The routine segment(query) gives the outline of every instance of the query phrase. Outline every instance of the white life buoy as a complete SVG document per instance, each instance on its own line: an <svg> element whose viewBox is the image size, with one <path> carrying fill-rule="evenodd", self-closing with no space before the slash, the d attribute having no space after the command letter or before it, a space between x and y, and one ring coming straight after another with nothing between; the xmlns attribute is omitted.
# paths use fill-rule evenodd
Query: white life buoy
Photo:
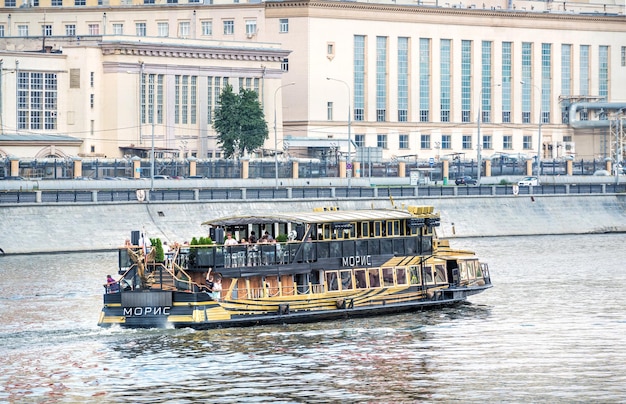
<svg viewBox="0 0 626 404"><path fill-rule="evenodd" d="M142 202L145 200L145 191L141 189L138 189L136 192L137 201Z"/></svg>

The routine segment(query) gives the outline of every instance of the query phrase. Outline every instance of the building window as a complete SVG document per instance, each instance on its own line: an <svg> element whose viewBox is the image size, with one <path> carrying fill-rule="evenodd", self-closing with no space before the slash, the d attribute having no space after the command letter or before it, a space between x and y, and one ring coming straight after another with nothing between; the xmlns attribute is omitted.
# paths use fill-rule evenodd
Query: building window
<svg viewBox="0 0 626 404"><path fill-rule="evenodd" d="M335 46L334 42L328 42L327 45L327 57L330 61L331 60L335 57Z"/></svg>
<svg viewBox="0 0 626 404"><path fill-rule="evenodd" d="M441 140L441 148L445 150L449 150L452 148L451 139L451 135L442 135Z"/></svg>
<svg viewBox="0 0 626 404"><path fill-rule="evenodd" d="M572 44L562 44L561 47L561 94L565 96L572 95L572 55L571 56Z"/></svg>
<svg viewBox="0 0 626 404"><path fill-rule="evenodd" d="M404 149L402 150L409 149L409 135L407 134L399 134L399 149Z"/></svg>
<svg viewBox="0 0 626 404"><path fill-rule="evenodd" d="M142 37L147 35L146 24L145 22L135 23L136 27L136 36L138 36Z"/></svg>
<svg viewBox="0 0 626 404"><path fill-rule="evenodd" d="M482 135L482 148L485 150L491 150L493 149L492 140L492 136L490 135Z"/></svg>
<svg viewBox="0 0 626 404"><path fill-rule="evenodd" d="M365 147L365 135L361 134L357 134L356 136L355 134L355 143L357 147Z"/></svg>
<svg viewBox="0 0 626 404"><path fill-rule="evenodd" d="M431 147L431 136L427 134L422 134L420 137L420 148L423 149L430 149Z"/></svg>
<svg viewBox="0 0 626 404"><path fill-rule="evenodd" d="M5 0L5 7L16 7L16 0Z"/></svg>
<svg viewBox="0 0 626 404"><path fill-rule="evenodd" d="M386 122L387 91L387 37L382 37L380 36L376 38L376 118L377 122Z"/></svg>
<svg viewBox="0 0 626 404"><path fill-rule="evenodd" d="M431 75L430 66L430 39L426 38L420 38L419 43L419 80L420 84L419 95L419 108L420 116L419 118L420 122L428 122L430 118L429 114L430 110L430 79Z"/></svg>
<svg viewBox="0 0 626 404"><path fill-rule="evenodd" d="M43 25L42 28L42 35L45 36L52 36L52 25Z"/></svg>
<svg viewBox="0 0 626 404"><path fill-rule="evenodd" d="M187 123L196 124L197 104L196 106L197 99L196 95L197 87L197 76L179 75L175 75L175 95L174 99L175 111L175 123L189 124Z"/></svg>
<svg viewBox="0 0 626 404"><path fill-rule="evenodd" d="M353 91L354 109L353 113L354 117L354 121L363 121L365 118L364 114L365 108L365 36L359 35L355 35L353 48L354 48L353 64L354 76Z"/></svg>
<svg viewBox="0 0 626 404"><path fill-rule="evenodd" d="M524 83L522 86L522 101L521 105L522 119L522 123L529 124L531 119L532 91L531 81L532 79L532 44L527 42L522 42L522 56L521 60L522 66L522 80Z"/></svg>
<svg viewBox="0 0 626 404"><path fill-rule="evenodd" d="M224 35L233 35L234 33L234 21L232 20L225 20L227 21L223 21L223 31Z"/></svg>
<svg viewBox="0 0 626 404"><path fill-rule="evenodd" d="M470 135L463 135L462 142L462 147L465 151L466 150L472 149L472 136Z"/></svg>
<svg viewBox="0 0 626 404"><path fill-rule="evenodd" d="M542 43L541 64L541 87L540 96L541 114L540 118L542 123L550 123L550 117L551 105L550 101L551 97L551 77L552 73L551 52L551 48L552 44L546 43Z"/></svg>
<svg viewBox="0 0 626 404"><path fill-rule="evenodd" d="M513 137L510 135L504 135L503 138L503 149L506 150L512 150L513 148Z"/></svg>
<svg viewBox="0 0 626 404"><path fill-rule="evenodd" d="M178 2L178 0L167 0L167 4L177 4Z"/></svg>
<svg viewBox="0 0 626 404"><path fill-rule="evenodd" d="M502 42L502 64L501 68L502 74L502 123L511 123L512 96L512 89L511 85L512 71L512 42Z"/></svg>
<svg viewBox="0 0 626 404"><path fill-rule="evenodd" d="M281 71L286 72L290 71L289 70L289 63L288 58L284 58L281 63Z"/></svg>
<svg viewBox="0 0 626 404"><path fill-rule="evenodd" d="M163 81L164 75L160 74L144 74L141 80L141 97L140 101L141 105L141 118L142 123L156 123L161 124L163 121L162 110L163 112ZM156 122L155 119L155 111L156 113Z"/></svg>
<svg viewBox="0 0 626 404"><path fill-rule="evenodd" d="M400 37L398 40L398 82L397 87L398 95L398 122L406 122L408 119L408 111L409 87L408 83L409 79L409 55L408 51L409 43L409 38L405 37Z"/></svg>
<svg viewBox="0 0 626 404"><path fill-rule="evenodd" d="M288 33L289 31L289 20L287 19L279 19L279 33Z"/></svg>
<svg viewBox="0 0 626 404"><path fill-rule="evenodd" d="M609 53L609 46L600 46L599 49L599 95L603 97L608 98L608 75Z"/></svg>
<svg viewBox="0 0 626 404"><path fill-rule="evenodd" d="M158 36L161 37L168 37L169 35L169 23L167 22L158 22L157 25Z"/></svg>
<svg viewBox="0 0 626 404"><path fill-rule="evenodd" d="M90 72L90 87L93 88L94 88L95 82L95 72Z"/></svg>
<svg viewBox="0 0 626 404"><path fill-rule="evenodd" d="M144 0L144 4L155 4L155 0Z"/></svg>
<svg viewBox="0 0 626 404"><path fill-rule="evenodd" d="M327 102L327 120L332 121L333 119L333 102Z"/></svg>
<svg viewBox="0 0 626 404"><path fill-rule="evenodd" d="M89 23L88 28L89 35L99 35L99 24L90 24Z"/></svg>
<svg viewBox="0 0 626 404"><path fill-rule="evenodd" d="M0 25L0 37L4 37L5 35L5 27L4 25Z"/></svg>
<svg viewBox="0 0 626 404"><path fill-rule="evenodd" d="M442 39L440 42L440 114L440 122L450 122L451 102L451 40L447 39Z"/></svg>
<svg viewBox="0 0 626 404"><path fill-rule="evenodd" d="M27 37L28 35L28 25L18 25L18 36L23 37Z"/></svg>
<svg viewBox="0 0 626 404"><path fill-rule="evenodd" d="M94 94L90 94L90 108L92 109L94 108L95 100L95 96Z"/></svg>
<svg viewBox="0 0 626 404"><path fill-rule="evenodd" d="M524 135L523 138L523 149L526 150L531 150L532 148L532 136L528 135Z"/></svg>
<svg viewBox="0 0 626 404"><path fill-rule="evenodd" d="M481 121L487 123L491 122L492 96L492 78L491 74L492 68L492 41L482 41L481 68L481 84L480 97L479 102L482 104L478 107L481 109Z"/></svg>
<svg viewBox="0 0 626 404"><path fill-rule="evenodd" d="M75 5L76 6L85 6L86 4L86 0L76 0L74 1Z"/></svg>
<svg viewBox="0 0 626 404"><path fill-rule="evenodd" d="M17 105L18 125L18 129L31 130L42 130L40 129L55 130L57 127L57 76L53 73L39 73L19 72L18 77Z"/></svg>
<svg viewBox="0 0 626 404"><path fill-rule="evenodd" d="M624 67L626 66L626 46L622 46L621 49L621 66Z"/></svg>
<svg viewBox="0 0 626 404"><path fill-rule="evenodd" d="M190 35L190 22L186 21L185 22L181 22L179 23L178 36L180 38L188 38Z"/></svg>
<svg viewBox="0 0 626 404"><path fill-rule="evenodd" d="M76 34L76 26L73 24L67 24L69 25L65 25L65 30L66 36L75 36Z"/></svg>
<svg viewBox="0 0 626 404"><path fill-rule="evenodd" d="M123 23L113 23L112 25L113 31L113 35L122 35L124 34L124 30L123 27L124 27Z"/></svg>
<svg viewBox="0 0 626 404"><path fill-rule="evenodd" d="M589 95L589 79L590 75L589 71L590 67L590 60L589 62L590 54L590 45L580 45L580 60L579 64L580 74L580 95Z"/></svg>
<svg viewBox="0 0 626 404"><path fill-rule="evenodd" d="M471 120L471 107L472 71L472 41L468 40L462 40L461 45L461 121L468 124Z"/></svg>
<svg viewBox="0 0 626 404"><path fill-rule="evenodd" d="M202 21L201 23L202 35L205 36L212 36L212 21Z"/></svg>
<svg viewBox="0 0 626 404"><path fill-rule="evenodd" d="M255 35L257 32L257 21L255 20L246 20L245 23L245 31L247 36L249 37Z"/></svg>
<svg viewBox="0 0 626 404"><path fill-rule="evenodd" d="M51 6L55 7L59 7L63 5L63 0L52 0L51 2Z"/></svg>
<svg viewBox="0 0 626 404"><path fill-rule="evenodd" d="M377 137L377 147L384 149L387 149L387 135L385 134L378 134Z"/></svg>

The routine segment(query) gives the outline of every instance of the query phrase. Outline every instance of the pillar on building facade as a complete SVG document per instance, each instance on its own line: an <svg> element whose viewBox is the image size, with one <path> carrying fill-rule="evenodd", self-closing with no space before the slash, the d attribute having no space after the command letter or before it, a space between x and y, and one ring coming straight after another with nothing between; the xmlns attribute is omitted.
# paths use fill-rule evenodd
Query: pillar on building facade
<svg viewBox="0 0 626 404"><path fill-rule="evenodd" d="M292 161L292 178L294 179L298 179L299 177L299 163L297 160L293 160L295 161Z"/></svg>
<svg viewBox="0 0 626 404"><path fill-rule="evenodd" d="M338 167L339 169L339 177L341 178L345 178L346 176L346 161L342 160L339 163Z"/></svg>
<svg viewBox="0 0 626 404"><path fill-rule="evenodd" d="M356 178L360 178L361 176L361 166L360 162L354 161L353 160L352 164L354 172L354 175L352 175Z"/></svg>
<svg viewBox="0 0 626 404"><path fill-rule="evenodd" d="M242 166L241 171L241 178L244 179L248 179L249 177L249 159L247 158L242 158L241 161Z"/></svg>
<svg viewBox="0 0 626 404"><path fill-rule="evenodd" d="M141 165L141 160L138 156L134 156L131 160L132 161L133 173L133 178L138 180L141 176L141 168L140 163Z"/></svg>
<svg viewBox="0 0 626 404"><path fill-rule="evenodd" d="M406 176L406 163L403 161L399 161L398 164L398 177L403 178Z"/></svg>
<svg viewBox="0 0 626 404"><path fill-rule="evenodd" d="M443 156L440 160L442 161L442 180L444 185L447 185L449 180L449 170L450 162L448 158Z"/></svg>
<svg viewBox="0 0 626 404"><path fill-rule="evenodd" d="M569 156L568 156L564 159L566 159L566 175L570 175L569 176L573 175L573 157Z"/></svg>
<svg viewBox="0 0 626 404"><path fill-rule="evenodd" d="M526 162L526 174L527 176L531 176L532 174L532 164L533 160L531 159L527 159Z"/></svg>
<svg viewBox="0 0 626 404"><path fill-rule="evenodd" d="M73 157L73 178L77 178L82 177L82 158L78 157Z"/></svg>
<svg viewBox="0 0 626 404"><path fill-rule="evenodd" d="M189 176L196 176L197 168L197 159L194 157L190 157L187 159L189 163Z"/></svg>
<svg viewBox="0 0 626 404"><path fill-rule="evenodd" d="M610 158L605 158L605 170L609 172L610 173L612 173L612 159Z"/></svg>
<svg viewBox="0 0 626 404"><path fill-rule="evenodd" d="M492 173L492 164L491 160L487 159L483 162L485 162L485 166L484 175L486 177L491 177Z"/></svg>
<svg viewBox="0 0 626 404"><path fill-rule="evenodd" d="M10 156L9 158L10 162L10 176L13 177L18 177L19 175L19 157L14 156Z"/></svg>

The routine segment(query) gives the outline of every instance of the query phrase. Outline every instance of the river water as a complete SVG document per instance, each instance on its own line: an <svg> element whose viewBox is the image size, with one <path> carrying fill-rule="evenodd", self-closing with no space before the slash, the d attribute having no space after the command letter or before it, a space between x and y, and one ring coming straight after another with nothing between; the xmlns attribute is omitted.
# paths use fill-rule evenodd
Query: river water
<svg viewBox="0 0 626 404"><path fill-rule="evenodd" d="M115 272L116 253L88 253L0 257L0 402L35 403L114 402L213 402L291 403L426 402L626 402L626 251L623 234L526 237L506 237L451 240L454 247L473 249L489 264L494 287L459 307L419 313L313 324L202 331L183 330L147 330L101 329L96 326L106 273Z"/></svg>

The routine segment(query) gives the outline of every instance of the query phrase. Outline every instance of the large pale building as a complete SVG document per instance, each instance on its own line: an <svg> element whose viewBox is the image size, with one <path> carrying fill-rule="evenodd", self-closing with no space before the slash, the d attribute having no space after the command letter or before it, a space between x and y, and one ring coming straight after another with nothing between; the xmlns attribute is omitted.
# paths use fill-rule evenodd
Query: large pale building
<svg viewBox="0 0 626 404"><path fill-rule="evenodd" d="M504 155L536 156L539 148L543 159L571 156L585 159L611 157L620 152L621 124L626 105L626 21L623 4L565 3L518 1L480 3L288 1L238 4L197 2L75 1L33 0L24 7L5 0L0 19L0 57L2 61L0 154L53 155L120 156L145 152L153 139L162 155L179 152L203 158L221 156L211 125L211 114L224 83L257 90L271 131L265 151L286 150L289 155L322 157L335 150L346 156L350 147L353 159L378 158L385 160L400 158L426 160L449 156L473 159ZM50 145L49 135L60 135L63 146Z"/></svg>

